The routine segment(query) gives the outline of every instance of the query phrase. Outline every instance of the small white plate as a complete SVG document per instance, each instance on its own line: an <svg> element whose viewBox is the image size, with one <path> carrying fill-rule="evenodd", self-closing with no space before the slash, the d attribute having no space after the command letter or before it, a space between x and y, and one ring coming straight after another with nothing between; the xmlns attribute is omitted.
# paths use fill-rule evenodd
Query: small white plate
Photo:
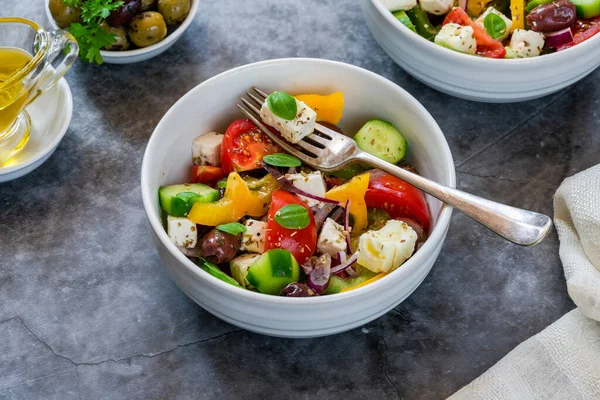
<svg viewBox="0 0 600 400"><path fill-rule="evenodd" d="M6 182L20 177L29 173L41 165L51 156L66 133L71 120L73 108L72 95L68 84L63 77L54 87L42 95L26 108L32 120L31 137L25 147L16 155L0 165L0 182Z"/></svg>

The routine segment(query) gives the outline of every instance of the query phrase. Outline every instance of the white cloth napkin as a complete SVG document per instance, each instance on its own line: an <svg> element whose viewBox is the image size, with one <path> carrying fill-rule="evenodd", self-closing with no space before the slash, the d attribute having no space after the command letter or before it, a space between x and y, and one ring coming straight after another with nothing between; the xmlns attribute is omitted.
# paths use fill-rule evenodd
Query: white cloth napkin
<svg viewBox="0 0 600 400"><path fill-rule="evenodd" d="M450 397L450 399L517 399L521 400L546 399L600 399L600 164L565 180L554 196L555 224L560 239L560 257L564 267L569 295L578 307L538 334L522 343L481 376Z"/></svg>

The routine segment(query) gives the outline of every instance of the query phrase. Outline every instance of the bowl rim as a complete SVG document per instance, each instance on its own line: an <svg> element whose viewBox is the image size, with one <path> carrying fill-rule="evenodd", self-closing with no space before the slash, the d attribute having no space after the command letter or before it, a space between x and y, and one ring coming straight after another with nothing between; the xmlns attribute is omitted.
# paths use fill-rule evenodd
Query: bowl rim
<svg viewBox="0 0 600 400"><path fill-rule="evenodd" d="M170 114L197 92L216 81L225 80L232 75L239 73L245 70L286 63L309 63L324 66L356 71L370 79L376 80L386 85L393 86L394 90L399 91L403 97L420 111L425 121L433 127L432 133L441 144L443 153L450 167L445 169L446 179L451 187L456 187L456 177L453 158L449 146L441 129L435 120L422 104L405 90L391 81L375 73L359 67L341 62L323 59L307 58L284 58L261 61L244 65L225 71L202 82L193 88L174 103L161 119L154 130L145 148L141 169L141 187L144 211L154 233L163 245L177 261L193 275L215 286L229 295L252 301L262 301L274 304L298 305L303 304L321 304L342 301L353 297L362 296L377 290L392 278L397 280L409 274L423 264L426 258L443 240L449 226L452 208L445 204L442 205L431 235L418 252L407 261L403 265L384 277L368 285L346 292L323 296L295 298L269 295L241 289L224 282L202 270L184 255L169 238L155 209L156 205L156 194L149 193L148 187L151 152L160 131L164 130L163 125Z"/></svg>
<svg viewBox="0 0 600 400"><path fill-rule="evenodd" d="M436 44L422 37L409 29L394 17L390 11L385 7L380 0L364 0L371 3L376 10L398 31L416 45L421 45L441 57L454 58L455 61L471 60L475 63L479 63L483 66L498 65L505 65L518 66L531 64L542 63L546 60L564 61L576 57L575 51L581 53L590 46L588 43L600 40L600 34L597 34L598 38L593 37L585 41L565 50L537 57L521 58L506 58L498 59L471 55L452 50Z"/></svg>
<svg viewBox="0 0 600 400"><path fill-rule="evenodd" d="M164 47L176 41L192 23L199 7L199 0L191 0L191 6L189 14L179 26L169 35L162 40L150 46L131 50L120 51L100 50L100 53L103 58L112 58L114 59L139 56L147 54ZM45 6L46 16L49 22L54 29L61 29L53 18L49 8L49 0L45 0Z"/></svg>

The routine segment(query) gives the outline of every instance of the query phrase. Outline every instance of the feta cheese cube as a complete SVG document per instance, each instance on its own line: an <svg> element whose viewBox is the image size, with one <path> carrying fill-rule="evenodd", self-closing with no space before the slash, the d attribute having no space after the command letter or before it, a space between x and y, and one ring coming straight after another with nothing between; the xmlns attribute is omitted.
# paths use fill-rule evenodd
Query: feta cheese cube
<svg viewBox="0 0 600 400"><path fill-rule="evenodd" d="M303 102L296 100L297 108L297 112L296 117L292 120L286 120L279 117L272 112L265 101L261 109L261 117L264 123L278 130L284 138L293 143L297 143L303 138L313 132L316 124L316 112L309 107Z"/></svg>
<svg viewBox="0 0 600 400"><path fill-rule="evenodd" d="M447 13L452 7L455 1L451 0L420 0L419 2L422 9L429 13L436 15L441 15Z"/></svg>
<svg viewBox="0 0 600 400"><path fill-rule="evenodd" d="M241 286L247 288L251 288L252 286L247 279L248 271L249 269L257 258L260 257L258 254L252 254L248 253L237 257L233 259L230 263L230 268L232 276Z"/></svg>
<svg viewBox="0 0 600 400"><path fill-rule="evenodd" d="M539 55L544 46L545 40L543 34L531 30L515 29L512 34L510 43L510 47L517 57L534 57Z"/></svg>
<svg viewBox="0 0 600 400"><path fill-rule="evenodd" d="M453 23L448 23L442 27L434 39L435 43L450 49L469 54L475 54L477 46L474 36L474 31L472 27L468 26L463 26Z"/></svg>
<svg viewBox="0 0 600 400"><path fill-rule="evenodd" d="M347 247L346 242L346 233L344 230L343 226L337 223L332 218L327 218L323 225L322 229L317 242L317 248L321 253L328 254L332 256L336 256L338 252L345 252Z"/></svg>
<svg viewBox="0 0 600 400"><path fill-rule="evenodd" d="M217 132L209 132L195 139L192 144L192 158L195 165L221 166L221 146L224 135Z"/></svg>
<svg viewBox="0 0 600 400"><path fill-rule="evenodd" d="M286 175L286 177L295 187L308 193L324 198L327 190L325 182L320 171L314 171L308 174L303 173L291 174ZM321 203L319 201L305 196L299 196L306 202L309 207L312 207Z"/></svg>
<svg viewBox="0 0 600 400"><path fill-rule="evenodd" d="M402 221L394 220L389 220L384 227L377 231L371 230L361 235L359 239L358 259L358 263L362 266L374 272L389 272L397 268L407 260L413 253L417 239L417 233L408 225Z"/></svg>
<svg viewBox="0 0 600 400"><path fill-rule="evenodd" d="M382 4L390 11L393 12L401 10L408 10L416 6L418 1L414 0L381 0Z"/></svg>
<svg viewBox="0 0 600 400"><path fill-rule="evenodd" d="M495 14L502 18L502 19L506 24L506 30L504 34L496 40L504 41L507 38L511 31L512 25L512 20L508 18L503 14L494 8L490 6L485 12L478 17L475 21L480 26L485 29L484 23L485 17L491 13Z"/></svg>
<svg viewBox="0 0 600 400"><path fill-rule="evenodd" d="M243 251L247 251L261 254L265 252L265 242L267 222L254 220L249 218L245 223L247 230L243 235L241 249Z"/></svg>
<svg viewBox="0 0 600 400"><path fill-rule="evenodd" d="M170 238L176 245L186 248L192 248L196 246L198 237L196 224L186 217L179 217L167 216L167 231Z"/></svg>

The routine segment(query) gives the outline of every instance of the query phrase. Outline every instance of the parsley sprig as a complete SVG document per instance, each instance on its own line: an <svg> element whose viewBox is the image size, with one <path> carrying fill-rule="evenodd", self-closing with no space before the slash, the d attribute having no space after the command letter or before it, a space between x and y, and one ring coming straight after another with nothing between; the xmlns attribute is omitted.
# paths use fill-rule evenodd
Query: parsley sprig
<svg viewBox="0 0 600 400"><path fill-rule="evenodd" d="M75 23L71 24L68 30L75 38L79 44L80 50L79 54L81 59L93 63L102 64L103 62L100 50L115 42L116 38L115 34L107 32L100 27L105 18L109 16L112 11L117 9L125 3L121 0L63 0L66 6L77 7L81 6L82 23Z"/></svg>

